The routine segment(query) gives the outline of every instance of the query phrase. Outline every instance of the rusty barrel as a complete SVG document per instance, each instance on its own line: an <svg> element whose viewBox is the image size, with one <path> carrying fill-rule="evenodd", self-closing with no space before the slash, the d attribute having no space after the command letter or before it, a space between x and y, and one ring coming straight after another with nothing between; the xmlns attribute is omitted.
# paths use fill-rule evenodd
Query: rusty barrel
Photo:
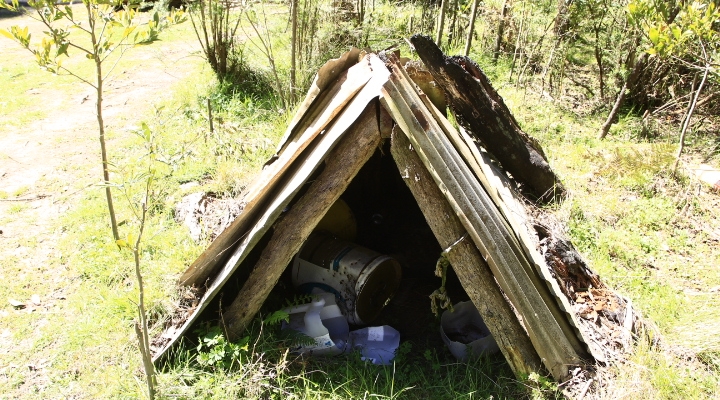
<svg viewBox="0 0 720 400"><path fill-rule="evenodd" d="M390 256L384 255L356 244L340 239L326 232L313 232L293 260L292 267L292 283L301 291L309 293L316 288L336 295L339 304L344 310L350 324L365 325L374 320L393 296L399 285L401 277L401 268L398 262Z"/></svg>

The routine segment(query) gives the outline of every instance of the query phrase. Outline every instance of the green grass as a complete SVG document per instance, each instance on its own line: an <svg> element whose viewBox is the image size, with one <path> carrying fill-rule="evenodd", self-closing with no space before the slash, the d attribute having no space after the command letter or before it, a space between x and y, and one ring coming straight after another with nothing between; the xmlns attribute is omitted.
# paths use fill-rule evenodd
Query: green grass
<svg viewBox="0 0 720 400"><path fill-rule="evenodd" d="M275 338L276 326L263 326L263 335L256 342L250 341L247 349L228 366L200 368L195 360L196 352L183 349L176 350L172 360L160 376L164 395L194 398L279 398L284 397L310 399L345 399L349 398L418 399L424 398L443 399L514 398L524 396L525 388L515 380L506 363L498 357L476 359L466 364L459 363L445 352L432 349L414 349L408 341L399 348L394 364L386 366L376 366L361 360L359 354L342 355L330 358L303 358L286 352L287 345ZM257 337L257 329L249 337Z"/></svg>

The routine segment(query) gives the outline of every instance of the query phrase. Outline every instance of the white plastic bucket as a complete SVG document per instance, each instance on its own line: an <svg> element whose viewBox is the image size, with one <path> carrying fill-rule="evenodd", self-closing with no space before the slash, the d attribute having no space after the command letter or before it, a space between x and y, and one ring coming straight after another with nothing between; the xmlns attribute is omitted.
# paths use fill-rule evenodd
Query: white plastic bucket
<svg viewBox="0 0 720 400"><path fill-rule="evenodd" d="M330 234L322 232L314 232L308 239L293 260L292 267L292 283L301 291L309 293L317 289L335 294L338 299L338 304L345 310L349 323L356 325L366 325L375 319L397 290L401 277L401 269L399 263L394 259L353 243L342 240Z"/></svg>
<svg viewBox="0 0 720 400"><path fill-rule="evenodd" d="M461 302L453 306L454 312L448 310L444 311L441 317L441 336L451 352L458 360L467 361L470 355L475 356L479 356L483 354L492 354L498 352L499 348L495 340L489 331L481 316L472 302L471 301Z"/></svg>

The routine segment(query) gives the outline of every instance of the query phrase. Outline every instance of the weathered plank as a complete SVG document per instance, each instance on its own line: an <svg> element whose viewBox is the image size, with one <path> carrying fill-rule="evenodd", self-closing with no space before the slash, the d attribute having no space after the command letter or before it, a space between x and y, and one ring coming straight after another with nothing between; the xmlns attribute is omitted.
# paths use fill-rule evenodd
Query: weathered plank
<svg viewBox="0 0 720 400"><path fill-rule="evenodd" d="M350 182L375 151L381 140L378 122L378 110L376 102L372 102L348 131L334 150L327 158L325 168L313 182L307 191L276 225L272 236L255 267L234 301L224 313L227 334L231 341L240 336L259 309L287 266L325 214L345 190Z"/></svg>
<svg viewBox="0 0 720 400"><path fill-rule="evenodd" d="M390 80L385 86L381 100L395 120L408 135L423 163L429 170L483 256L488 262L498 282L521 315L531 340L547 368L557 380L566 376L570 366L581 364L585 349L574 334L566 335L572 329L547 288L540 280L523 252L518 252L513 233L507 231L507 223L445 135L434 118L421 101L414 86L398 64L393 64Z"/></svg>
<svg viewBox="0 0 720 400"><path fill-rule="evenodd" d="M287 141L294 135L301 131L303 125L307 126L309 123L303 124L303 121L310 120L308 110L318 108L316 102L322 101L324 96L328 91L325 89L336 81L341 74L359 61L360 50L353 47L336 59L332 59L326 62L317 72L304 100L299 106L287 128L285 133L279 142L276 153L281 153Z"/></svg>
<svg viewBox="0 0 720 400"><path fill-rule="evenodd" d="M528 188L540 202L563 198L566 190L550 167L540 146L525 133L521 129L502 99L492 86L488 79L476 64L468 57L446 57L429 37L415 34L410 40L418 54L434 77L438 85L445 91L450 105L455 112L460 123L467 126L470 132L482 142L486 148L516 180Z"/></svg>
<svg viewBox="0 0 720 400"><path fill-rule="evenodd" d="M507 222L507 231L515 234L507 238L510 244L514 246L517 253L521 251L528 256L530 263L545 282L568 321L571 325L564 327L566 336L574 334L583 340L586 347L597 360L602 360L601 353L592 350L591 343L579 328L580 324L575 312L553 276L549 268L552 264L547 263L538 250L539 242L532 223L528 216L526 204L516 192L511 189L513 187L507 176L492 163L488 154L480 151L470 137L462 127L457 131L426 96L420 93L420 97L431 112L450 141L477 178ZM564 318L558 313L557 319Z"/></svg>
<svg viewBox="0 0 720 400"><path fill-rule="evenodd" d="M516 376L526 376L532 372L540 372L542 364L530 340L495 281L492 273L477 248L469 238L460 240L467 232L444 196L414 150L405 134L397 128L392 137L391 153L405 182L411 191L441 247L447 249L446 256L459 278L468 295L475 305Z"/></svg>
<svg viewBox="0 0 720 400"><path fill-rule="evenodd" d="M260 205L272 194L275 187L286 170L342 110L370 79L372 75L372 71L367 61L357 64L338 76L336 81L325 91L329 93L321 100L314 111L315 117L309 121L301 135L291 136L284 145L282 153L260 174L259 178L253 181L244 197L245 204L242 213L211 244L183 274L179 280L180 284L187 286L200 286L217 271L227 257L229 251L242 237L252 225L257 217L257 211L261 209Z"/></svg>

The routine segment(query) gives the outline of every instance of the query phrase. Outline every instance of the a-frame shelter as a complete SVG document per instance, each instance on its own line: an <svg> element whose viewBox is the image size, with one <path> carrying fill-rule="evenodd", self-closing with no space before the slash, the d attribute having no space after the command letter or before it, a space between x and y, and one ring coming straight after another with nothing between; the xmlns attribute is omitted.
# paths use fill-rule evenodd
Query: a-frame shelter
<svg viewBox="0 0 720 400"><path fill-rule="evenodd" d="M197 303L159 337L155 360L164 355L188 329L234 274L245 269L247 277L230 303L226 292L223 320L230 338L239 336L252 320L294 256L335 201L341 196L358 172L383 143L389 140L393 160L464 288L482 316L513 371L519 376L546 369L558 380L565 378L573 367L606 359L606 350L593 339L593 325L579 316L566 283L574 281L597 288L605 287L587 268L569 243L536 225L530 213L535 207L516 190L518 171L508 174L496 153L508 153L507 149L482 148L489 143L478 140L477 132L455 127L415 83L396 53L368 53L354 49L327 63L320 70L273 157L243 195L243 212L182 275L179 285L198 289ZM631 330L634 317L627 301L616 295L624 321L609 321ZM502 101L491 100L485 111L510 115ZM492 97L498 94L475 73L475 82ZM443 86L449 105L455 106L452 96L464 96ZM247 258L254 249L260 257ZM531 170L524 173L532 180Z"/></svg>

